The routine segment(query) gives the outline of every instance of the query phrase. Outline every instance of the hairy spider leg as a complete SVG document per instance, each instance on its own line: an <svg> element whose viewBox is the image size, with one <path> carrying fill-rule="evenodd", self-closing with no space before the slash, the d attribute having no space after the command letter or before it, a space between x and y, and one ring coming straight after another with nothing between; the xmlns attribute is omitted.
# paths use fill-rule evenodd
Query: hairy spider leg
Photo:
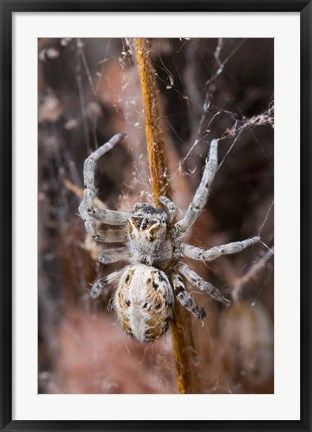
<svg viewBox="0 0 312 432"><path fill-rule="evenodd" d="M129 258L129 252L127 246L123 246L119 247L109 249L106 249L102 250L98 258L98 261L103 264L108 264L120 261L128 260Z"/></svg>
<svg viewBox="0 0 312 432"><path fill-rule="evenodd" d="M90 292L90 297L93 299L97 298L98 296L108 290L109 290L108 285L117 280L121 275L124 271L124 269L117 271L97 280L92 286Z"/></svg>
<svg viewBox="0 0 312 432"><path fill-rule="evenodd" d="M169 216L169 221L168 219L169 224L172 224L174 220L176 213L176 207L173 201L172 201L168 198L164 196L160 196L162 197L159 197L159 202L165 206L167 208Z"/></svg>
<svg viewBox="0 0 312 432"><path fill-rule="evenodd" d="M94 219L97 219L104 223L112 225L122 225L127 221L129 216L128 213L104 209L99 208L95 206L96 191L95 184L95 177L96 163L99 158L109 151L124 138L125 134L120 133L113 136L110 140L95 151L85 160L84 167L84 186L83 199L79 207L79 214L84 221L86 230L88 234L95 238L97 234L96 224Z"/></svg>
<svg viewBox="0 0 312 432"><path fill-rule="evenodd" d="M210 295L214 299L222 303L227 306L229 306L231 302L223 296L219 290L210 283L206 281L198 275L187 265L184 263L180 262L176 264L175 269L185 277L191 284L195 286L200 290Z"/></svg>
<svg viewBox="0 0 312 432"><path fill-rule="evenodd" d="M126 229L122 229L112 230L107 229L103 230L104 229L99 228L97 232L95 237L96 241L107 243L123 243L127 241L128 237L128 233Z"/></svg>
<svg viewBox="0 0 312 432"><path fill-rule="evenodd" d="M183 218L178 222L175 225L179 232L183 233L192 226L206 204L208 199L209 194L211 190L211 186L217 170L218 166L218 143L216 139L211 141L208 161L206 163L201 181L197 189L192 202L190 204Z"/></svg>
<svg viewBox="0 0 312 432"><path fill-rule="evenodd" d="M213 247L213 248L206 250L187 244L181 242L180 248L182 255L195 260L204 261L211 261L223 255L234 254L240 252L248 247L252 246L256 244L260 241L260 237L257 236L252 238L241 241L228 243L223 245Z"/></svg>
<svg viewBox="0 0 312 432"><path fill-rule="evenodd" d="M204 309L197 305L191 295L186 291L184 283L182 277L176 273L172 273L172 278L173 290L176 298L183 307L194 315L198 319L204 319L206 316Z"/></svg>

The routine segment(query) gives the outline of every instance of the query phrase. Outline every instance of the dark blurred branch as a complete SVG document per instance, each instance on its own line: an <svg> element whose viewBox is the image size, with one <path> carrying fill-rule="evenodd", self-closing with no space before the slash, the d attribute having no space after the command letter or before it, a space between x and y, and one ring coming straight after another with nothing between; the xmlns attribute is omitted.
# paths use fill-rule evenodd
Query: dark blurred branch
<svg viewBox="0 0 312 432"><path fill-rule="evenodd" d="M244 129L249 128L253 128L259 126L269 125L274 127L274 103L272 103L267 110L258 115L253 116L249 118L237 119L232 127L227 129L223 135L219 140L226 139L226 138L235 136L241 133Z"/></svg>

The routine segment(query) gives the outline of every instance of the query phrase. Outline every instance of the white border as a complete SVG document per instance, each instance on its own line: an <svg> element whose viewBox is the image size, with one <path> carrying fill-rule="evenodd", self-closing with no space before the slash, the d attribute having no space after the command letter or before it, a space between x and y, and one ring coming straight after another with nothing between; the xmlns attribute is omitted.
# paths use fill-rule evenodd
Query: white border
<svg viewBox="0 0 312 432"><path fill-rule="evenodd" d="M14 229L13 346L13 419L29 420L176 419L207 419L238 420L242 419L295 420L300 419L299 380L299 263L300 258L299 237L300 214L299 187L299 122L300 116L299 93L299 38L300 22L299 13L200 13L48 13L15 13L13 20L13 53L14 117L13 140ZM71 37L75 36L85 37L119 37L123 36L180 37L275 37L275 101L276 117L275 140L275 306L275 395L37 395L37 37Z"/></svg>

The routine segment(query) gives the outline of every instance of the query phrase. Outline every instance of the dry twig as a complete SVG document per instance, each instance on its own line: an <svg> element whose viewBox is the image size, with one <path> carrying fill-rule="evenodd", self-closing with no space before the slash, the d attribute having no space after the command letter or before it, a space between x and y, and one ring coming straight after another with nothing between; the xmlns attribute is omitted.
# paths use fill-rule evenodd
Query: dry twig
<svg viewBox="0 0 312 432"><path fill-rule="evenodd" d="M169 185L169 181L164 142L163 136L160 123L160 110L155 80L155 74L150 57L150 45L148 39L136 38L134 46L141 87L145 117L145 126L149 165L150 167L150 179L155 203L157 206L159 196L165 195L171 198L171 191ZM175 319L172 326L173 347L177 371L177 386L179 393L193 393L194 384L192 380L191 368L194 361L194 350L188 348L193 346L193 339L190 326L187 320L182 319L183 312L179 304L176 301L175 308Z"/></svg>

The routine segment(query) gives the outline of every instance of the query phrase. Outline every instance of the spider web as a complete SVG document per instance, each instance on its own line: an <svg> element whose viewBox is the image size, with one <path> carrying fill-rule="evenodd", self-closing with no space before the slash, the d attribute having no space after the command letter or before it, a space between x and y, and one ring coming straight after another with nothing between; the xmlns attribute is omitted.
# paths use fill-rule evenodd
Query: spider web
<svg viewBox="0 0 312 432"><path fill-rule="evenodd" d="M125 264L112 264L103 269L95 260L102 247L85 237L82 221L76 216L81 194L83 161L91 152L117 132L125 131L128 137L99 163L97 181L100 199L110 208L127 209L137 200L148 200L150 192L145 144L144 117L138 78L129 41L114 39L40 39L39 44L39 228L41 240L39 246L40 265L39 272L39 386L42 393L176 393L175 374L170 333L152 345L138 345L122 333L110 309L111 292L97 302L89 300L88 289L95 279L120 267ZM194 351L194 385L198 393L273 393L273 257L274 253L273 202L274 151L273 44L271 39L221 39L157 39L151 41L151 54L158 86L162 113L162 122L170 166L170 179L180 219L190 202L199 182L211 139L219 139L219 167L208 204L185 241L203 248L260 235L261 244L236 255L224 257L210 263L187 262L195 271L220 289L233 300L233 306L226 311L206 296L188 287L195 299L208 313L204 323L189 319L195 343L189 349Z"/></svg>

